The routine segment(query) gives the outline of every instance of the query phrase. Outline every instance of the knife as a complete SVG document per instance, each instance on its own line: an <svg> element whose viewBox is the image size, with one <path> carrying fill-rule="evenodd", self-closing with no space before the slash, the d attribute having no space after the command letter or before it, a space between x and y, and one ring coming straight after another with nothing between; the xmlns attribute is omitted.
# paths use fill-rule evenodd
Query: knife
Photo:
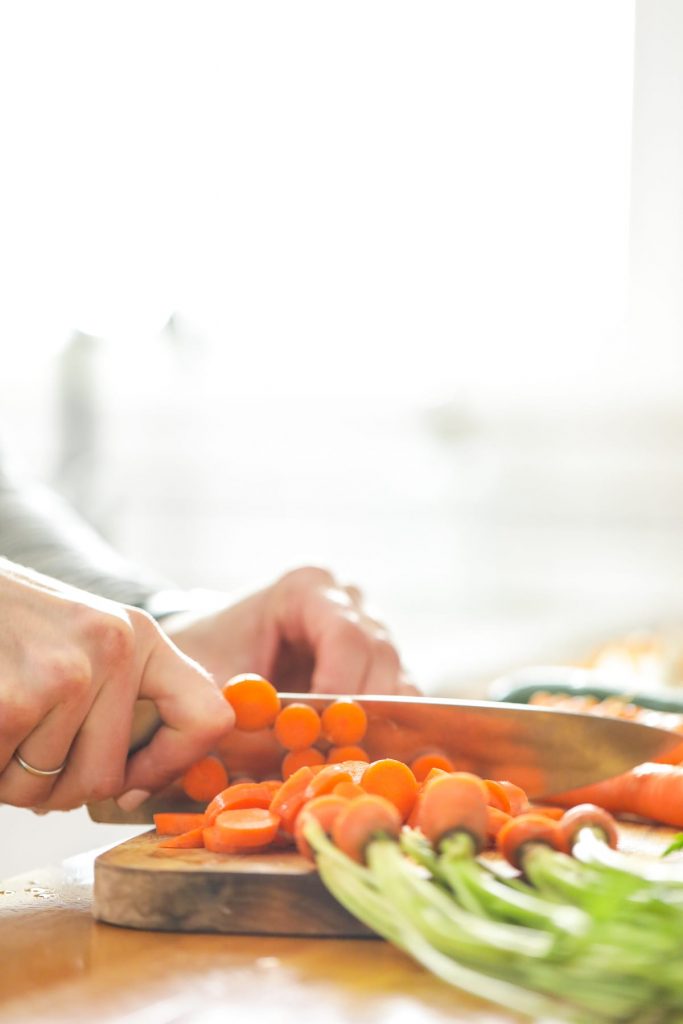
<svg viewBox="0 0 683 1024"><path fill-rule="evenodd" d="M623 773L638 764L651 760L680 744L680 734L628 721L521 704L448 698L356 695L352 698L364 707L369 722L363 743L371 760L389 756L409 763L422 753L440 753L451 759L457 770L467 770L489 779L507 779L523 788L531 798L537 799ZM269 729L253 734L232 730L218 746L216 752L225 761L230 777L278 778L283 752ZM176 784L153 796L133 812L123 812L112 799L90 804L88 810L93 821L145 824L157 810L198 810ZM130 748L132 752L147 743L161 723L154 703L140 700L136 707ZM280 693L282 707L294 702L306 702L320 712L332 701L349 695Z"/></svg>

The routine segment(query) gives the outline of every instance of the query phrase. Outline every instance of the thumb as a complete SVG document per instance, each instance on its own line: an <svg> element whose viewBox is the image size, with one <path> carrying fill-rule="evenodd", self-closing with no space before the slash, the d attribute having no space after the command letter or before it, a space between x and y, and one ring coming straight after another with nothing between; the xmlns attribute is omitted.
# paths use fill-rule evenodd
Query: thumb
<svg viewBox="0 0 683 1024"><path fill-rule="evenodd" d="M130 810L135 805L132 800L125 801L131 790L142 791L137 804L149 794L180 777L188 767L215 747L217 741L234 727L234 713L208 672L181 652L153 622L154 634L150 650L142 672L138 697L151 699L156 705L162 723L148 744L130 757L125 774L123 805Z"/></svg>

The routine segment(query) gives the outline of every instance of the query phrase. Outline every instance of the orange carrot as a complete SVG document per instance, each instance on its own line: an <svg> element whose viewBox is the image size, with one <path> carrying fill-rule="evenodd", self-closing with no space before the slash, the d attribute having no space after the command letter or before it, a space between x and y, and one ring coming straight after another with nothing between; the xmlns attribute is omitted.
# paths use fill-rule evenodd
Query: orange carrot
<svg viewBox="0 0 683 1024"><path fill-rule="evenodd" d="M314 818L321 824L325 832L329 835L337 815L348 805L348 801L339 795L328 794L313 799L307 803L297 817L294 832L297 848L300 854L309 860L314 860L315 856L304 835L304 830L307 823Z"/></svg>
<svg viewBox="0 0 683 1024"><path fill-rule="evenodd" d="M266 728L272 725L280 709L280 698L275 688L269 681L258 675L252 674L243 674L231 678L222 688L223 694L231 705L235 713L235 728L245 731L255 731Z"/></svg>
<svg viewBox="0 0 683 1024"><path fill-rule="evenodd" d="M498 784L504 791L509 801L509 813L514 816L526 812L529 807L529 801L526 792L520 787L507 780L498 780Z"/></svg>
<svg viewBox="0 0 683 1024"><path fill-rule="evenodd" d="M553 805L537 804L534 803L529 806L529 812L536 814L558 821L562 818L564 812L562 808Z"/></svg>
<svg viewBox="0 0 683 1024"><path fill-rule="evenodd" d="M230 852L251 850L269 845L276 836L280 823L279 817L267 809L251 807L224 811L218 815L213 826L203 829L204 842L207 848L215 852Z"/></svg>
<svg viewBox="0 0 683 1024"><path fill-rule="evenodd" d="M477 849L481 849L487 829L487 809L488 791L482 780L473 774L461 772L447 774L435 778L425 785L420 795L417 826L435 847L450 833L464 831L471 835Z"/></svg>
<svg viewBox="0 0 683 1024"><path fill-rule="evenodd" d="M364 738L367 728L367 718L364 708L356 701L350 698L342 698L331 703L324 710L321 717L324 736L335 746L357 744Z"/></svg>
<svg viewBox="0 0 683 1024"><path fill-rule="evenodd" d="M418 792L418 784L412 771L405 763L391 758L384 758L373 762L367 766L360 781L361 785L366 792L384 797L396 806L403 820L407 819L417 798Z"/></svg>
<svg viewBox="0 0 683 1024"><path fill-rule="evenodd" d="M357 797L362 796L365 792L359 784L349 781L341 781L336 784L331 791L333 795L337 795L346 799L353 799Z"/></svg>
<svg viewBox="0 0 683 1024"><path fill-rule="evenodd" d="M281 768L283 779L287 778L295 772L298 768L305 766L311 767L325 764L325 757L323 753L315 747L310 747L299 750L291 750L283 759Z"/></svg>
<svg viewBox="0 0 683 1024"><path fill-rule="evenodd" d="M366 750L362 747L358 745L345 745L343 746L334 746L329 749L327 755L327 762L332 764L344 761L361 761L369 763L370 758Z"/></svg>
<svg viewBox="0 0 683 1024"><path fill-rule="evenodd" d="M163 848L176 849L188 849L203 848L204 844L203 836L205 829L204 824L180 834L176 834L161 841L158 845Z"/></svg>
<svg viewBox="0 0 683 1024"><path fill-rule="evenodd" d="M489 805L502 811L509 815L511 812L511 804L509 792L501 783L494 780L484 779L484 784L488 791L488 797L487 802Z"/></svg>
<svg viewBox="0 0 683 1024"><path fill-rule="evenodd" d="M368 767L367 763L358 761L345 761L337 763L324 765L321 769L309 783L306 790L306 800L331 792L340 781L359 783Z"/></svg>
<svg viewBox="0 0 683 1024"><path fill-rule="evenodd" d="M419 783L424 781L430 773L432 769L436 768L446 772L452 772L456 769L453 763L447 756L435 752L433 753L426 753L417 757L411 762L410 767Z"/></svg>
<svg viewBox="0 0 683 1024"><path fill-rule="evenodd" d="M220 791L228 786L228 774L224 765L217 757L210 755L199 760L190 766L182 777L181 786L186 795L195 801L204 803L210 800Z"/></svg>
<svg viewBox="0 0 683 1024"><path fill-rule="evenodd" d="M618 832L615 820L608 812L601 808L590 804L579 804L565 812L560 821L560 826L568 848L571 850L578 834L581 829L586 827L598 830L603 836L606 843L612 848L616 848L618 844Z"/></svg>
<svg viewBox="0 0 683 1024"><path fill-rule="evenodd" d="M363 863L366 849L370 841L380 836L398 837L402 823L401 816L395 805L380 795L366 794L361 797L348 802L345 808L336 816L332 828L332 839L339 849L356 862Z"/></svg>
<svg viewBox="0 0 683 1024"><path fill-rule="evenodd" d="M522 861L523 849L528 843L544 843L557 850L565 850L565 839L558 823L540 815L536 815L532 813L525 813L512 818L500 830L497 837L498 849L510 864L520 870L523 869Z"/></svg>
<svg viewBox="0 0 683 1024"><path fill-rule="evenodd" d="M274 730L276 738L281 745L287 749L293 751L312 747L321 734L321 722L319 714L311 705L300 702L294 702L283 708L276 717L274 725Z"/></svg>
<svg viewBox="0 0 683 1024"><path fill-rule="evenodd" d="M252 807L269 808L272 799L273 791L271 786L264 783L246 782L248 783L238 783L223 790L214 797L207 807L204 815L206 827L213 825L217 816L225 810Z"/></svg>
<svg viewBox="0 0 683 1024"><path fill-rule="evenodd" d="M307 798L305 794L308 785L316 777L311 767L307 766L302 766L286 779L272 797L269 809L280 817L282 829L286 832L293 833L296 817Z"/></svg>
<svg viewBox="0 0 683 1024"><path fill-rule="evenodd" d="M512 820L512 816L496 807L488 805L486 811L487 815L486 832L487 844L492 845L495 841L497 836L504 825L508 822Z"/></svg>
<svg viewBox="0 0 683 1024"><path fill-rule="evenodd" d="M195 828L205 825L205 815L201 813L165 812L161 812L153 815L154 824L159 835L172 836L176 836Z"/></svg>
<svg viewBox="0 0 683 1024"><path fill-rule="evenodd" d="M607 780L550 797L552 802L568 807L583 803L591 803L615 814L626 813L678 828L683 828L683 767L653 762L649 762L638 766L631 771Z"/></svg>

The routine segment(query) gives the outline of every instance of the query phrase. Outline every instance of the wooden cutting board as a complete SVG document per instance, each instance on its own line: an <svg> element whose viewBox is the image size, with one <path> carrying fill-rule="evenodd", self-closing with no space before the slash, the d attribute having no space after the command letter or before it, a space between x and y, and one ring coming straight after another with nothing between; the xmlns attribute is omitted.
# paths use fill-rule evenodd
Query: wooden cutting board
<svg viewBox="0 0 683 1024"><path fill-rule="evenodd" d="M176 850L159 848L160 837L153 830L117 846L100 855L95 862L94 891L94 914L100 921L132 928L167 931L307 936L370 937L373 933L346 912L325 889L313 865L291 850L276 850L266 853L238 855L216 854L206 850ZM620 823L620 848L626 852L658 856L676 834L676 830L634 823ZM683 859L676 853L670 861L680 863L683 878Z"/></svg>
<svg viewBox="0 0 683 1024"><path fill-rule="evenodd" d="M94 914L101 921L127 927L169 931L312 936L356 937L371 936L370 931L342 908L326 890L313 864L290 849L240 855L217 854L206 850L177 850L160 848L160 836L153 829L109 850L95 860L94 889Z"/></svg>

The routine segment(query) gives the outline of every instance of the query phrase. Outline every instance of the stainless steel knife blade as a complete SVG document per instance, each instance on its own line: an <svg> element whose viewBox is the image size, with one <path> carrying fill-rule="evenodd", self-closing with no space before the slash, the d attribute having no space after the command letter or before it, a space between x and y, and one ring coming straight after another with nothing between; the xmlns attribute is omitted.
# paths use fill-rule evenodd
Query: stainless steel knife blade
<svg viewBox="0 0 683 1024"><path fill-rule="evenodd" d="M348 695L281 693L282 706L295 702L307 702L321 712L334 699L352 699L364 706L369 724L363 744L371 760L389 756L409 763L422 753L437 752L449 757L457 770L468 770L490 779L507 779L523 787L530 797L536 799L611 777L658 756L680 743L680 734L628 721L524 705L450 698ZM278 776L283 753L270 730L248 733L231 731L217 749L232 777L270 778ZM154 796L134 812L123 813L113 801L102 801L88 808L95 821L138 823L150 822L155 811L165 809L184 809L192 806L177 785ZM131 743L131 751L147 742L161 723L153 705L140 701Z"/></svg>

